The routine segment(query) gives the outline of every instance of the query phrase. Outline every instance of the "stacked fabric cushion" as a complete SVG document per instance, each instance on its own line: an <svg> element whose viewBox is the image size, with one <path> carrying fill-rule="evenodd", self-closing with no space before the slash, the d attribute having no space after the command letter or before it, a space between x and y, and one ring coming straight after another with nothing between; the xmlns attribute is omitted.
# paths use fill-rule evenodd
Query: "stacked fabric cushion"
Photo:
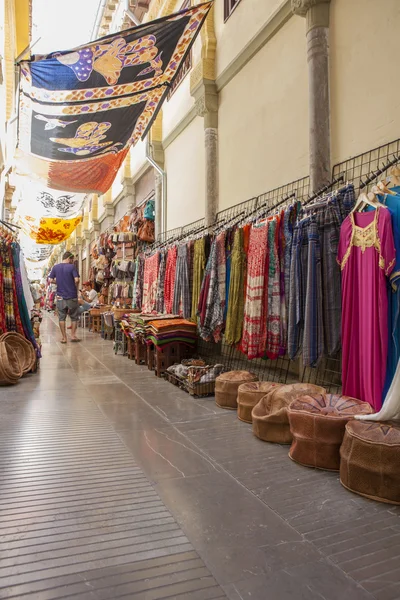
<svg viewBox="0 0 400 600"><path fill-rule="evenodd" d="M238 402L238 418L243 421L248 423L252 423L252 410L259 402L263 397L273 390L282 387L281 384L270 382L252 382L241 384L238 389L237 404Z"/></svg>
<svg viewBox="0 0 400 600"><path fill-rule="evenodd" d="M380 423L353 420L347 423L341 451L340 480L343 486L352 491L363 496L382 502L400 505L400 422L384 422Z"/></svg>
<svg viewBox="0 0 400 600"><path fill-rule="evenodd" d="M369 404L350 397L331 394L312 394L295 399L290 405L288 411L290 427L293 438L293 442L289 454L291 459L303 465L329 470L337 471L340 467L340 449L343 439L347 422L357 414L370 414L374 411Z"/></svg>
<svg viewBox="0 0 400 600"><path fill-rule="evenodd" d="M290 429L288 415L288 408L291 402L302 396L309 394L314 395L327 393L324 388L312 384L302 383L296 383L277 387L264 396L254 408L252 412L253 432L255 436L264 441L282 444L292 444L292 435Z"/></svg>
<svg viewBox="0 0 400 600"><path fill-rule="evenodd" d="M258 377L254 374L247 371L228 371L230 372L224 373L217 377L215 387L215 396L216 404L221 408L236 410L238 406L237 401L238 390L241 384L257 381Z"/></svg>
<svg viewBox="0 0 400 600"><path fill-rule="evenodd" d="M147 343L153 343L156 348L159 349L164 348L171 344L178 343L184 344L188 346L194 347L197 339L196 328L196 324L185 319L173 318L174 319L155 320L149 321L146 328L146 339Z"/></svg>

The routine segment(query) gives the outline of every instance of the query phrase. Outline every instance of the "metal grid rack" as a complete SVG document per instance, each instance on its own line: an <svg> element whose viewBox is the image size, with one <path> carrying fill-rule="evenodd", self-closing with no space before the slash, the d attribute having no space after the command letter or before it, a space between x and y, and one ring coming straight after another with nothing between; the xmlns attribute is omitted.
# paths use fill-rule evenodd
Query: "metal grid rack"
<svg viewBox="0 0 400 600"><path fill-rule="evenodd" d="M380 176L384 176L391 166L400 162L400 139L393 141L363 153L337 164L333 168L333 177L336 177L339 173L343 173L346 180L355 184L356 192L361 189L365 190L374 185Z"/></svg>
<svg viewBox="0 0 400 600"><path fill-rule="evenodd" d="M356 196L362 191L366 191L375 184L380 177L384 177L387 173L391 166L400 162L400 139L398 139L348 159L334 166L332 172L332 179L336 179L342 174L344 182L352 182L355 186ZM320 385L328 389L333 392L339 392L341 389L341 357L340 353L337 357L324 359L319 366L314 369L304 369L301 380Z"/></svg>
<svg viewBox="0 0 400 600"><path fill-rule="evenodd" d="M183 226L172 229L158 234L157 239L154 245L156 247L161 244L172 242L192 234L192 233L205 227L205 219L203 218Z"/></svg>
<svg viewBox="0 0 400 600"><path fill-rule="evenodd" d="M236 348L222 342L216 343L199 340L197 350L199 355L211 364L221 363L230 370L250 370L258 375L259 379L285 383L301 381L322 385L332 393L341 393L341 359L340 354L336 357L323 359L317 368L304 368L300 359L292 362L287 356L280 357L276 360L262 359L249 360ZM373 185L379 177L385 175L390 166L400 161L400 139L399 139L337 164L333 167L332 180L325 188L330 191L338 188L347 182L355 184L356 196L359 191ZM253 198L218 212L216 216L215 230L221 227L228 228L258 212L266 215L291 199L304 203L310 200L309 185L309 177L305 177L279 187ZM166 232L159 237L155 247L161 243L178 240L205 228L204 219Z"/></svg>

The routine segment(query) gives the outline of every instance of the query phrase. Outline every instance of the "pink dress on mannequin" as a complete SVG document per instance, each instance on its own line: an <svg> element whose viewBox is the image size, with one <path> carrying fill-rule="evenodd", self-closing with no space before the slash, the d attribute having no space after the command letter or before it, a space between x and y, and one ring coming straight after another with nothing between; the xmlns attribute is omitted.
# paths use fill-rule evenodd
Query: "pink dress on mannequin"
<svg viewBox="0 0 400 600"><path fill-rule="evenodd" d="M378 207L375 211L360 213L351 213L344 221L341 227L338 256L338 261L342 270L342 360L343 394L370 403L377 412L381 409L382 395L385 379L388 341L388 305L386 277L390 275L395 263L395 250L392 227L391 216L387 209Z"/></svg>

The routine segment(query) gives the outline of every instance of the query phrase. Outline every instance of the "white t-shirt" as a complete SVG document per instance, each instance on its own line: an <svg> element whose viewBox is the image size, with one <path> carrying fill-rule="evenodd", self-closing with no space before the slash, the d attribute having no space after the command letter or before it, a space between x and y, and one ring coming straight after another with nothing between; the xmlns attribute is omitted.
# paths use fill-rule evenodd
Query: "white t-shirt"
<svg viewBox="0 0 400 600"><path fill-rule="evenodd" d="M96 306L98 303L98 293L93 289L91 289L86 295L88 299L88 300L92 307Z"/></svg>

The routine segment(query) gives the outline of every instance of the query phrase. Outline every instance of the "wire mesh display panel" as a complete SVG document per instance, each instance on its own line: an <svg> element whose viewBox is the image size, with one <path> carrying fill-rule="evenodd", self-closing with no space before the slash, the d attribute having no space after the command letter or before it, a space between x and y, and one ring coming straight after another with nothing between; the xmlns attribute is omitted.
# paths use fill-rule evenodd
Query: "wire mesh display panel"
<svg viewBox="0 0 400 600"><path fill-rule="evenodd" d="M367 189L376 183L380 176L386 176L391 166L400 162L400 139L398 139L363 153L337 164L333 168L333 179L340 173L343 173L346 180L353 183L357 191Z"/></svg>
<svg viewBox="0 0 400 600"><path fill-rule="evenodd" d="M320 385L333 393L341 393L341 356L324 358L316 368L303 368L301 358L293 362L286 356L281 356L277 360L261 359L250 360L235 347L227 345L223 340L219 343L209 342L199 339L197 353L210 364L222 363L229 370L249 370L257 374L260 380L266 380L283 383L302 381ZM396 140L337 164L333 168L332 179L322 191L329 191L339 188L348 182L354 184L357 196L360 190L366 190L376 183L379 177L386 175L391 166L400 162L400 140ZM304 177L218 212L214 228L215 232L232 227L255 214L268 215L292 199L305 203L318 196L318 193L310 196L310 186L309 177ZM205 223L202 219L185 226L168 231L158 236L158 244L185 238L205 230Z"/></svg>
<svg viewBox="0 0 400 600"><path fill-rule="evenodd" d="M173 242L190 235L192 235L205 228L205 219L203 218L186 225L162 232L158 234L157 239L155 243L155 247L161 244L169 242Z"/></svg>
<svg viewBox="0 0 400 600"><path fill-rule="evenodd" d="M400 161L400 139L398 139L336 164L333 168L332 174L332 178L335 179L342 175L344 182L353 183L356 191L356 196L362 191L366 191L378 182L380 177L384 177L388 174L391 167ZM333 392L339 392L341 388L341 356L339 352L337 357L324 359L318 367L314 369L304 369L302 376L303 380L321 385Z"/></svg>

